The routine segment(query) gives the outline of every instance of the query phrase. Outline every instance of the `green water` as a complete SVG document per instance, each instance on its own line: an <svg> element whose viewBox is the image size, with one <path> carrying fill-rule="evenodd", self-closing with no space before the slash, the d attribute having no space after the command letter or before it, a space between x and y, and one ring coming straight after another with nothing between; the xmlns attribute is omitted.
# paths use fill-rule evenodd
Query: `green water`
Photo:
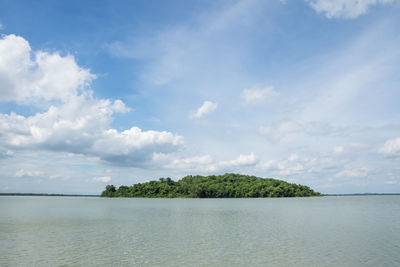
<svg viewBox="0 0 400 267"><path fill-rule="evenodd" d="M68 197L15 197L5 196L0 198L0 266L392 266L400 266L400 196L360 196L274 199L111 199Z"/></svg>

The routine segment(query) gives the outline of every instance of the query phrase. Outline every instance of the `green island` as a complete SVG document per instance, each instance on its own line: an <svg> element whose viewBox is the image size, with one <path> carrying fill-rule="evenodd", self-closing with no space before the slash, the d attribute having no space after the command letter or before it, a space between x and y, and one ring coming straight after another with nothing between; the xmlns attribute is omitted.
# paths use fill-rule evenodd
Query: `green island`
<svg viewBox="0 0 400 267"><path fill-rule="evenodd" d="M255 198L278 197L300 197L323 196L319 193L314 191L307 186L287 182L271 178L263 178L252 176L228 173L223 175L197 176L186 176L179 181L175 181L170 178L161 178L157 181L153 180L148 182L135 184L131 186L120 186L117 190L114 185L107 185L105 190L101 193L101 197L159 198Z"/></svg>

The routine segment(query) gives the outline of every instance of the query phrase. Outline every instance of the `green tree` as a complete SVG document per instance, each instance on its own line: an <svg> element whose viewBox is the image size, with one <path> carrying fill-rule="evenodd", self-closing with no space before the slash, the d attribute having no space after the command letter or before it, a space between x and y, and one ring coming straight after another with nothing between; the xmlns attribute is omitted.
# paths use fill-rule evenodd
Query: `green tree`
<svg viewBox="0 0 400 267"><path fill-rule="evenodd" d="M102 192L101 197L115 197L115 195L116 189L114 185L107 185L105 190Z"/></svg>
<svg viewBox="0 0 400 267"><path fill-rule="evenodd" d="M232 198L255 197L295 197L320 196L321 194L314 191L307 186L294 184L283 181L270 178L262 178L251 176L229 173L223 175L199 176L187 176L176 182L170 178L161 178L157 181L153 180L148 182L135 184L130 187L126 186L120 186L117 191L113 185L107 185L105 190L101 194L102 197L145 197L158 198L162 197L166 198L177 197L208 198Z"/></svg>

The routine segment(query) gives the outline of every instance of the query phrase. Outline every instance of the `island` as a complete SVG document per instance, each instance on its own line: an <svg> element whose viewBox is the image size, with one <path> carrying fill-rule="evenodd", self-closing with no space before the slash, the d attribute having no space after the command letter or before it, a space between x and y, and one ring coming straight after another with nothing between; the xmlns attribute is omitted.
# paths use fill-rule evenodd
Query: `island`
<svg viewBox="0 0 400 267"><path fill-rule="evenodd" d="M114 185L107 185L105 189L101 194L101 197L149 198L261 198L284 197L302 197L321 196L321 194L312 190L308 186L296 184L272 178L262 178L253 176L238 174L228 173L223 175L218 175L202 176L198 175L194 176L190 175L179 180L175 181L170 178L161 178L157 181L155 180L143 183L138 183L131 186L120 186L117 190Z"/></svg>

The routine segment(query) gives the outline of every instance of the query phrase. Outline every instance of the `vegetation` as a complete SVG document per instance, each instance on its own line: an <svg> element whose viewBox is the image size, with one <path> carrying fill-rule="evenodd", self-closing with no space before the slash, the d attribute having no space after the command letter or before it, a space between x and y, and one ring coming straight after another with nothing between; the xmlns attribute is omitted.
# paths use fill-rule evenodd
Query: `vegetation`
<svg viewBox="0 0 400 267"><path fill-rule="evenodd" d="M251 176L236 174L223 174L225 175L197 176L187 176L178 181L174 181L169 178L160 178L159 181L151 181L144 183L140 183L129 186L121 186L117 189L112 185L107 185L105 190L102 192L101 197L133 197L156 198L246 198L269 197L297 197L320 196L322 195L314 191L307 186L295 184L271 178L262 178Z"/></svg>

